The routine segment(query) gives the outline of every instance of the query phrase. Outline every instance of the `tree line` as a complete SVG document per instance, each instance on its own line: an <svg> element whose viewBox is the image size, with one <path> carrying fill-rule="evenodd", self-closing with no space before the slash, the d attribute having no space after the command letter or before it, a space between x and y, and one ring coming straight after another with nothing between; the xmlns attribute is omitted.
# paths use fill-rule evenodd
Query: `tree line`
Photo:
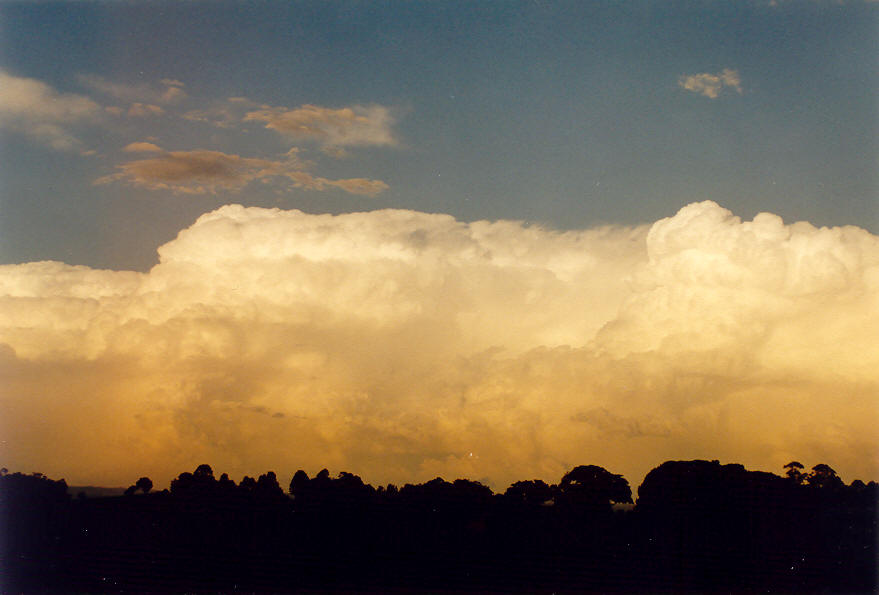
<svg viewBox="0 0 879 595"><path fill-rule="evenodd" d="M665 462L648 473L634 498L626 478L594 465L575 466L552 485L538 479L517 481L498 494L479 482L466 479L373 487L353 473L323 470L312 477L300 469L283 488L274 471L235 482L204 464L173 479L168 490L155 491L149 477L139 477L122 496L106 498L71 497L64 480L0 470L0 526L3 591L14 592L223 592L241 590L256 592L496 590L506 592L709 591L876 592L876 528L879 485L856 480L847 486L829 465L819 463L808 472L797 460L785 465L784 476L747 470L741 465L698 460Z"/></svg>

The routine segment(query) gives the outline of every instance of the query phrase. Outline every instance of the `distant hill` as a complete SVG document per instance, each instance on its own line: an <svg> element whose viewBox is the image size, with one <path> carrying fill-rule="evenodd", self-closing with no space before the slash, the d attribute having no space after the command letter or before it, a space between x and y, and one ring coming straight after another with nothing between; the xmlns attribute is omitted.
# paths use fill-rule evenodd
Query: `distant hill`
<svg viewBox="0 0 879 595"><path fill-rule="evenodd" d="M124 495L126 488L124 487L109 487L87 486L68 486L67 492L73 497L77 497L79 493L84 493L87 498L95 498L112 497Z"/></svg>

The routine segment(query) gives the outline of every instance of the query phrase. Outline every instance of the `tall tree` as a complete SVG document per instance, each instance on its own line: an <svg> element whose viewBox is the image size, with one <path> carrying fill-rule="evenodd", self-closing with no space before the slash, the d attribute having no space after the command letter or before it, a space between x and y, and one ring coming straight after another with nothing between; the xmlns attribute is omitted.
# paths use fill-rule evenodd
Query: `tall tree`
<svg viewBox="0 0 879 595"><path fill-rule="evenodd" d="M558 488L562 502L594 509L610 510L612 503L632 503L631 489L626 479L620 475L614 474L601 467L593 465L577 466L563 476Z"/></svg>
<svg viewBox="0 0 879 595"><path fill-rule="evenodd" d="M844 485L842 481L837 475L835 471L828 465L822 463L814 466L811 473L806 478L807 485L825 488L839 487Z"/></svg>
<svg viewBox="0 0 879 595"><path fill-rule="evenodd" d="M147 477L140 477L134 485L135 488L141 490L145 494L149 493L153 486L153 482Z"/></svg>
<svg viewBox="0 0 879 595"><path fill-rule="evenodd" d="M786 476L797 484L802 484L806 475L802 472L804 468L803 464L797 461L791 461L783 467L787 469Z"/></svg>

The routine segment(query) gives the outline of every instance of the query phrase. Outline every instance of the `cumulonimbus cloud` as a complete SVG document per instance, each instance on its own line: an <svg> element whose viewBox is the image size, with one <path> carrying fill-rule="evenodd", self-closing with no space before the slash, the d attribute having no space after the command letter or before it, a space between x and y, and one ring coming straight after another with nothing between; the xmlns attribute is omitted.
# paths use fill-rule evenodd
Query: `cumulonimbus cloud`
<svg viewBox="0 0 879 595"><path fill-rule="evenodd" d="M681 75L678 80L678 85L686 90L700 94L711 99L716 99L725 88L731 89L735 91L739 94L743 93L740 75L737 70L729 69L724 69L717 73L701 73L690 75Z"/></svg>
<svg viewBox="0 0 879 595"><path fill-rule="evenodd" d="M215 193L219 191L238 191L251 182L283 178L289 187L320 191L336 187L353 194L375 196L388 188L387 184L379 180L360 178L332 180L312 175L307 170L310 164L300 159L295 148L278 160L242 157L238 155L208 150L176 151L165 151L153 143L137 142L126 146L123 150L127 152L152 152L155 156L126 162L116 167L121 171L97 179L94 184L99 185L119 182L152 190L163 190L184 194L196 194Z"/></svg>
<svg viewBox="0 0 879 595"><path fill-rule="evenodd" d="M15 76L0 69L0 126L10 129L27 136L54 149L64 151L82 151L82 143L71 129L78 124L94 122L100 118L103 112L102 108L89 98L71 93L61 93L44 82L29 78Z"/></svg>
<svg viewBox="0 0 879 595"><path fill-rule="evenodd" d="M354 106L335 109L307 104L295 109L265 106L258 110L248 111L243 120L265 122L265 127L295 139L314 140L325 146L338 148L372 146L392 146L398 144L392 129L395 121L389 108L377 105L367 106Z"/></svg>
<svg viewBox="0 0 879 595"><path fill-rule="evenodd" d="M777 472L791 459L829 463L847 479L875 478L879 463L875 426L879 418L879 238L858 227L818 228L765 213L745 222L713 202L702 202L650 225L561 232L511 221L464 223L450 216L390 210L332 216L230 205L204 215L159 250L160 263L147 273L104 271L49 262L0 266L0 404L1 456L7 466L66 475L69 481L124 484L145 473L160 483L204 461L238 476L273 469L284 477L298 468L355 471L372 483L466 476L503 488L511 480L540 477L553 482L577 463L596 463L638 482L651 467L666 459L717 458Z"/></svg>

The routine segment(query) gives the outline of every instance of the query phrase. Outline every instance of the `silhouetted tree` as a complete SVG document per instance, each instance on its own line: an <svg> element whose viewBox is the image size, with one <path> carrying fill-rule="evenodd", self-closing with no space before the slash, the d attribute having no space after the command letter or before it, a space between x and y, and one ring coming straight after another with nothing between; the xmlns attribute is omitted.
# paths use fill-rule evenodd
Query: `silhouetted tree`
<svg viewBox="0 0 879 595"><path fill-rule="evenodd" d="M213 471L209 465L205 464L200 464L193 473L185 472L180 474L176 479L171 481L171 494L187 494L191 496L198 494L203 496L215 492L217 486L217 482L213 475Z"/></svg>
<svg viewBox="0 0 879 595"><path fill-rule="evenodd" d="M172 494L178 494L190 490L194 483L194 478L192 473L188 472L184 472L178 475L179 476L170 482L170 489Z"/></svg>
<svg viewBox="0 0 879 595"><path fill-rule="evenodd" d="M135 488L141 490L145 494L149 493L153 486L153 482L147 477L140 477L134 485Z"/></svg>
<svg viewBox="0 0 879 595"><path fill-rule="evenodd" d="M491 497L493 494L491 489L480 482L466 479L456 479L452 484L458 499L473 502L483 501Z"/></svg>
<svg viewBox="0 0 879 595"><path fill-rule="evenodd" d="M289 494L294 495L302 495L307 488L309 481L308 475L305 471L300 469L294 474L289 485Z"/></svg>
<svg viewBox="0 0 879 595"><path fill-rule="evenodd" d="M322 500L326 498L330 491L332 486L332 481L328 470L324 467L309 483L308 490L308 494L315 499Z"/></svg>
<svg viewBox="0 0 879 595"><path fill-rule="evenodd" d="M392 499L396 497L399 493L397 486L391 483L386 486L379 486L376 490L377 495L383 498L388 499Z"/></svg>
<svg viewBox="0 0 879 595"><path fill-rule="evenodd" d="M230 491L236 487L236 485L234 481L230 479L227 473L222 473L218 481L218 487L225 491Z"/></svg>
<svg viewBox="0 0 879 595"><path fill-rule="evenodd" d="M802 484L805 477L805 475L802 471L804 468L803 464L797 461L791 461L783 467L787 469L786 476L791 480L798 484Z"/></svg>
<svg viewBox="0 0 879 595"><path fill-rule="evenodd" d="M510 485L505 492L504 496L533 505L537 505L544 504L552 498L553 493L551 487L543 481L539 480L530 480L518 481Z"/></svg>
<svg viewBox="0 0 879 595"><path fill-rule="evenodd" d="M660 511L664 514L684 514L691 515L707 510L722 507L724 500L728 498L730 486L740 483L746 472L743 466L734 464L722 465L717 461L694 460L692 461L667 461L649 472L638 489L638 508L643 511Z"/></svg>
<svg viewBox="0 0 879 595"><path fill-rule="evenodd" d="M639 504L631 514L609 514L611 502L631 502L631 491L623 478L595 465L579 466L567 473L555 487L538 480L514 482L501 497L477 481L436 479L397 490L393 483L376 491L355 474L342 471L334 478L324 469L312 480L301 470L290 481L293 503L284 496L274 472L242 479L239 487L224 472L217 481L208 465L181 474L171 483L173 494L128 498L100 498L71 502L64 482L53 482L41 474L0 474L0 559L14 562L3 567L3 592L192 592L196 591L309 592L541 592L876 592L876 525L879 485L856 480L846 487L827 464L814 466L811 485L838 485L834 490L801 485L782 477L716 461L669 461L650 471L639 489ZM147 492L141 478L129 490ZM557 506L540 506L552 499Z"/></svg>
<svg viewBox="0 0 879 595"><path fill-rule="evenodd" d="M586 507L596 511L601 510L610 511L613 503L632 503L631 490L627 481L621 475L613 474L601 467L593 465L577 466L563 476L558 488L562 502L576 506Z"/></svg>
<svg viewBox="0 0 879 595"><path fill-rule="evenodd" d="M323 497L333 504L348 507L365 503L369 497L375 492L371 485L365 484L359 476L348 472L342 471L337 478L331 480L327 491Z"/></svg>
<svg viewBox="0 0 879 595"><path fill-rule="evenodd" d="M256 488L257 483L255 479L249 476L244 476L239 484L239 488L244 491L251 492Z"/></svg>
<svg viewBox="0 0 879 595"><path fill-rule="evenodd" d="M196 469L193 475L196 479L203 480L214 480L214 476L213 471L210 465L206 464L200 464Z"/></svg>
<svg viewBox="0 0 879 595"><path fill-rule="evenodd" d="M340 475L333 481L334 489L337 489L354 494L363 493L371 491L371 486L367 486L358 475L343 471L338 474Z"/></svg>
<svg viewBox="0 0 879 595"><path fill-rule="evenodd" d="M52 589L28 587L21 582L31 577L45 577L55 570L58 561L56 555L67 521L67 509L70 499L65 480L53 481L40 473L26 474L8 472L0 475L0 569L0 592L48 592Z"/></svg>
<svg viewBox="0 0 879 595"><path fill-rule="evenodd" d="M277 480L276 474L272 471L268 471L266 474L260 475L255 485L254 493L259 496L265 498L274 498L283 497L284 493Z"/></svg>
<svg viewBox="0 0 879 595"><path fill-rule="evenodd" d="M811 486L823 488L833 488L840 487L844 485L842 481L837 475L835 471L829 465L823 464L818 464L812 468L812 472L806 478L806 483Z"/></svg>

